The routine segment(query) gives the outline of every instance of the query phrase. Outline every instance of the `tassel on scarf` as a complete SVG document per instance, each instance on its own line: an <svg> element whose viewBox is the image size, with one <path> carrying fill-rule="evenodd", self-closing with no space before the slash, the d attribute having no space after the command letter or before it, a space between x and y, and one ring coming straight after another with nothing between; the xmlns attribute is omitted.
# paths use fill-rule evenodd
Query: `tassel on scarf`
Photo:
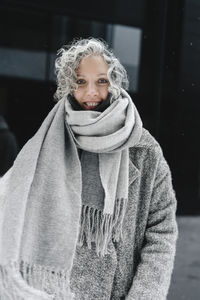
<svg viewBox="0 0 200 300"><path fill-rule="evenodd" d="M68 279L69 277L64 270L57 270L52 268L48 268L40 265L32 264L22 261L19 263L13 262L6 266L0 266L0 300L35 300L37 295L37 300L59 300L74 299L72 293L70 292L68 287L69 285Z"/></svg>
<svg viewBox="0 0 200 300"><path fill-rule="evenodd" d="M122 226L124 216L126 207L126 199L116 199L115 206L113 215L108 214L104 214L101 210L85 205L82 206L81 221L78 244L80 246L86 244L89 249L93 248L92 247L92 243L94 243L96 252L98 256L103 256L109 253L108 250L108 245L111 239L117 242L121 239L123 239Z"/></svg>

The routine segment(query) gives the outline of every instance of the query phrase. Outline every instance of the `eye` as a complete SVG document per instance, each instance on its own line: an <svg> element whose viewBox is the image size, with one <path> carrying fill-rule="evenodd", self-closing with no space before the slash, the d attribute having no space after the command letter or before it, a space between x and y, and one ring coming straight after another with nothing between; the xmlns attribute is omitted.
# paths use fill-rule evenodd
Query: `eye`
<svg viewBox="0 0 200 300"><path fill-rule="evenodd" d="M98 83L103 84L108 84L108 80L104 78L100 78L99 80L98 78Z"/></svg>
<svg viewBox="0 0 200 300"><path fill-rule="evenodd" d="M79 85L81 85L85 84L85 80L83 79L79 79L75 82Z"/></svg>

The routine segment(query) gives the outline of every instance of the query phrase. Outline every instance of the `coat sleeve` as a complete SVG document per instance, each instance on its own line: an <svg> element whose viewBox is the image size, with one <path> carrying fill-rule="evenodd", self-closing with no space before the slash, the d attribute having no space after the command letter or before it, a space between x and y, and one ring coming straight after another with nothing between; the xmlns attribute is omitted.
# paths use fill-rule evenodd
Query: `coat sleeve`
<svg viewBox="0 0 200 300"><path fill-rule="evenodd" d="M162 151L159 146L156 151L157 163L155 178L152 191L147 224L142 248L140 258L140 262L137 268L129 294L124 298L127 300L165 300L168 292L173 268L178 230L176 220L176 200L174 191L172 186L171 173L167 163L162 154Z"/></svg>

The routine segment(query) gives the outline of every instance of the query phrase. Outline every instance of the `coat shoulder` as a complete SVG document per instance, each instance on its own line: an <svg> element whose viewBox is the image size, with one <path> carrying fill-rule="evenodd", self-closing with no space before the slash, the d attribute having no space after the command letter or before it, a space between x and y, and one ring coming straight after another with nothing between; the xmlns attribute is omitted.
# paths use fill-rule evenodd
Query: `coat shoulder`
<svg viewBox="0 0 200 300"><path fill-rule="evenodd" d="M138 143L134 146L137 148L147 148L147 149L151 148L155 148L159 147L160 149L160 146L158 142L156 140L150 133L149 131L144 128L143 129L142 134L140 139Z"/></svg>
<svg viewBox="0 0 200 300"><path fill-rule="evenodd" d="M130 158L132 162L136 164L142 161L148 160L149 161L152 163L154 162L155 164L163 155L163 153L161 148L159 144L156 140L149 132L149 131L143 128L142 134L140 139L138 143L129 149Z"/></svg>

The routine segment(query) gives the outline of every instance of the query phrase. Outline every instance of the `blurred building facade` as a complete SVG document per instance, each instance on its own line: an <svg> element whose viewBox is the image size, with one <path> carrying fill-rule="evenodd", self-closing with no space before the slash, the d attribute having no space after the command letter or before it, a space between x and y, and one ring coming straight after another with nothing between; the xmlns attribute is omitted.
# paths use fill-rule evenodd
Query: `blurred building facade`
<svg viewBox="0 0 200 300"><path fill-rule="evenodd" d="M178 198L178 214L200 214L200 143L199 139L200 123L200 65L200 4L198 0L151 1L143 0L116 0L96 2L90 1L77 2L73 1L69 2L59 0L52 2L45 0L38 1L22 0L3 0L0 5L0 107L12 130L16 135L21 147L36 132L42 121L54 104L53 97L56 87L54 71L54 64L57 50L75 38L92 36L106 40L127 70L129 75L130 83L130 93L142 117L145 126L156 138L160 143L172 171L174 187Z"/></svg>

